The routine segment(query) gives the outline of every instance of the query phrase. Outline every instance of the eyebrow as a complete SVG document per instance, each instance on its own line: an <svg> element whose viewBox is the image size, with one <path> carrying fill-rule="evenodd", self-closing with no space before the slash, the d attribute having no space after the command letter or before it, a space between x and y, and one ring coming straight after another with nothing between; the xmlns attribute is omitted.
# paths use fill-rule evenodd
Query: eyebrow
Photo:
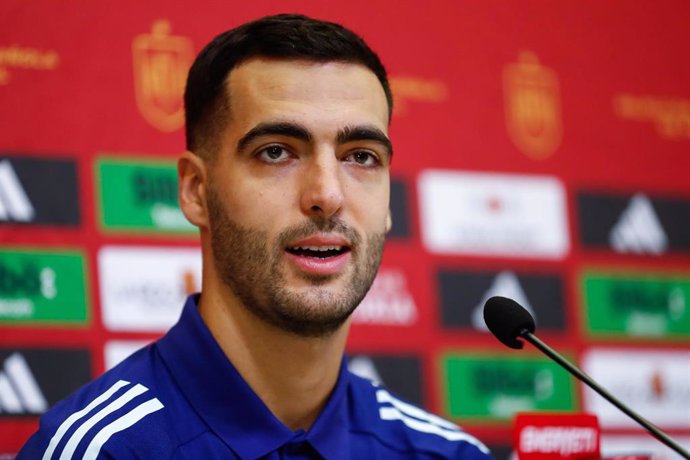
<svg viewBox="0 0 690 460"><path fill-rule="evenodd" d="M237 144L238 150L243 150L252 142L258 138L265 136L277 135L289 137L308 142L312 141L313 137L307 128L296 123L288 122L265 122L257 125L240 138ZM375 126L364 125L360 126L347 126L337 132L336 141L339 145L354 141L365 140L373 141L382 144L386 150L388 154L392 156L393 150L391 141L385 133Z"/></svg>
<svg viewBox="0 0 690 460"><path fill-rule="evenodd" d="M277 135L285 136L295 138L307 142L312 141L312 134L304 127L295 123L285 122L269 122L267 123L260 123L245 134L237 143L238 150L243 150L254 140L262 136Z"/></svg>

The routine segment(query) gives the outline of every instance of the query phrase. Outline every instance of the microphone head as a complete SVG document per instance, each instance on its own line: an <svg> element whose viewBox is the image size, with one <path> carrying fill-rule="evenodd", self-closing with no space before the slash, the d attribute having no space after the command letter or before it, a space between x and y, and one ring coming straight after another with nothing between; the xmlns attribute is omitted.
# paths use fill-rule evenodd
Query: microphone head
<svg viewBox="0 0 690 460"><path fill-rule="evenodd" d="M495 296L486 301L483 312L485 322L489 330L504 344L509 347L517 349L523 348L524 342L517 340L525 329L533 333L535 330L535 323L531 314L523 307L513 300L505 297Z"/></svg>

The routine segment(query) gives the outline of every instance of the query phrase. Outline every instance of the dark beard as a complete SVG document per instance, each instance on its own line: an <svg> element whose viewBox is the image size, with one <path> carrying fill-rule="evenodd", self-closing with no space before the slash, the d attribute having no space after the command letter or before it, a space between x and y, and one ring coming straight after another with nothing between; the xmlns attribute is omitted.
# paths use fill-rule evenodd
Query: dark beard
<svg viewBox="0 0 690 460"><path fill-rule="evenodd" d="M330 220L308 220L304 224L289 228L281 232L274 244L270 245L266 232L243 227L231 219L223 209L213 187L207 187L211 243L216 269L222 280L241 301L245 308L262 320L282 330L304 337L322 337L332 334L345 322L365 296L374 280L382 257L385 233L371 235L366 247L362 246L361 238L353 229L338 221ZM280 270L279 262L284 255L284 248L287 243L322 231L332 231L345 236L351 244L353 267L350 267L350 279L340 296L318 288L334 277L302 274L302 278L310 282L313 287L309 293L290 292L284 275Z"/></svg>

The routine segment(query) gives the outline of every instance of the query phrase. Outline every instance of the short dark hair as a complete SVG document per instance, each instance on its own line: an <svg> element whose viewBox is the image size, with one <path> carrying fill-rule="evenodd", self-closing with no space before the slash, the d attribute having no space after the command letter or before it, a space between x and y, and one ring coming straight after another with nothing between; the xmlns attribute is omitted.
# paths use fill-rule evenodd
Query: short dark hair
<svg viewBox="0 0 690 460"><path fill-rule="evenodd" d="M381 83L387 100L390 118L392 111L393 100L385 69L378 57L358 35L338 24L295 14L281 14L262 18L242 25L218 35L198 55L189 72L184 95L187 149L205 157L218 148L220 133L227 125L229 114L229 95L225 87L225 82L232 69L252 57L262 57L284 59L302 59L318 62L335 61L362 64L373 72Z"/></svg>

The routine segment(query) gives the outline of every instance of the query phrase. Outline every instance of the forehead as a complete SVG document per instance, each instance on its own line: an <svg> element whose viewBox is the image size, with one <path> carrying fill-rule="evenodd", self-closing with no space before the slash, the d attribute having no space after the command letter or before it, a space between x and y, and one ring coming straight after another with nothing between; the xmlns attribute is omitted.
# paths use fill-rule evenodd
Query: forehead
<svg viewBox="0 0 690 460"><path fill-rule="evenodd" d="M311 122L325 128L329 123L346 125L366 123L378 126L382 131L387 132L388 118L388 107L383 87L374 73L363 65L339 62L318 62L298 60L283 60L255 58L241 64L230 73L226 83L230 101L231 125L251 125L271 119L275 121L299 121L307 124Z"/></svg>

